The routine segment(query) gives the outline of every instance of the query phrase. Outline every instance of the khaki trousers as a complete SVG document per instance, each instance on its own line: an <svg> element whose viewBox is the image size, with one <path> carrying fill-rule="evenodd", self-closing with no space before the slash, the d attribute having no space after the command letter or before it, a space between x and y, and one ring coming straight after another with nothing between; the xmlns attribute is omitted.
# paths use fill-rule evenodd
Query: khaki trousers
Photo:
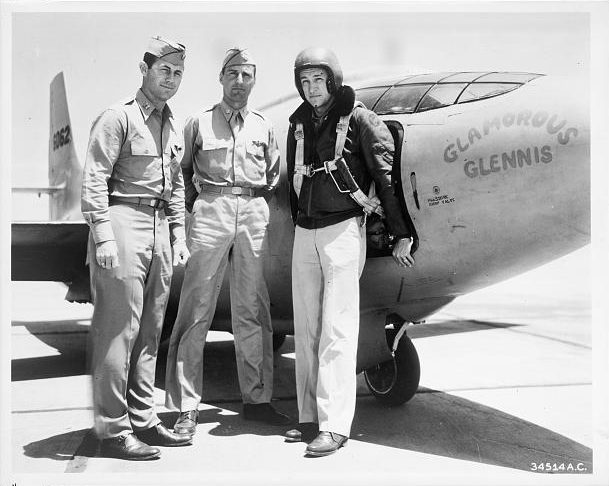
<svg viewBox="0 0 609 486"><path fill-rule="evenodd" d="M101 268L96 264L94 239L89 236L88 253L94 310L91 325L93 350L91 366L92 370L95 431L100 439L110 438L136 430L148 429L160 422L154 410L154 387L157 350L167 303L172 273L171 250L168 225L164 211L144 206L117 204L109 207L110 217L118 248L119 267L112 269Z"/></svg>
<svg viewBox="0 0 609 486"><path fill-rule="evenodd" d="M292 276L295 340L297 398L300 422L318 422L320 430L333 432L349 436L355 409L356 393L356 367L359 321L359 281L365 262L366 245L365 228L360 226L361 216L326 227L312 230L296 227L292 263Z"/></svg>
<svg viewBox="0 0 609 486"><path fill-rule="evenodd" d="M196 409L201 401L203 385L203 362L206 337L212 323L226 267L230 262L230 287L231 315L239 382L243 403L268 403L272 399L273 367L272 330L269 299L264 272L268 252L267 229L269 218L269 208L264 198L228 194L224 195L202 192L195 202L187 239L191 256L185 271L178 312L169 345L166 374L166 407L183 411Z"/></svg>

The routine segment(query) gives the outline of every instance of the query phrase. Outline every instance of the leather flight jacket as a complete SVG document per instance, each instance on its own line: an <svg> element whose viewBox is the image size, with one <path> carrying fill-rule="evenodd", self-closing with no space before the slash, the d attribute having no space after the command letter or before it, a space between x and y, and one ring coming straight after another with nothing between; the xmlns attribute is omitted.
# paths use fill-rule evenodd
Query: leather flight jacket
<svg viewBox="0 0 609 486"><path fill-rule="evenodd" d="M306 101L291 115L287 146L288 179L291 185L291 199L294 219L297 225L307 229L321 228L364 214L364 210L348 192L340 192L328 171L313 171L324 166L324 162L335 159L336 128L341 116L351 114L343 153L343 157L358 187L367 194L374 180L377 195L381 201L389 228L392 234L399 238L411 236L391 180L391 175L394 150L393 139L388 129L376 114L362 106L355 106L355 93L350 86L342 86L335 95L335 102L316 129L313 122L313 108ZM296 126L302 124L304 135L304 162L313 176L304 178L298 197L292 183L295 169L296 151Z"/></svg>

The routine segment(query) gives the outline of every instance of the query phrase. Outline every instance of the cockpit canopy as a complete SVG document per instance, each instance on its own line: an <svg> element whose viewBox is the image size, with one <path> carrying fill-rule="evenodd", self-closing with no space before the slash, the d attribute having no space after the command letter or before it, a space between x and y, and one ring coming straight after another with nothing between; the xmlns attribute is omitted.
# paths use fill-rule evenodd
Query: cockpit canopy
<svg viewBox="0 0 609 486"><path fill-rule="evenodd" d="M378 114L406 114L417 113L444 107L455 104L466 103L497 96L513 90L542 75L533 73L493 72L459 72L457 73L439 73L415 75L382 85L363 88L356 90L357 99L369 108Z"/></svg>

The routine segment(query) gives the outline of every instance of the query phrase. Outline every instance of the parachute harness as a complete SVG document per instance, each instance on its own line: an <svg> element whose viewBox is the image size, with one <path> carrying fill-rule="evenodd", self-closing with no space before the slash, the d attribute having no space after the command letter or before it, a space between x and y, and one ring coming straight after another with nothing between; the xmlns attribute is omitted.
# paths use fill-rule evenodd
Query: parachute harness
<svg viewBox="0 0 609 486"><path fill-rule="evenodd" d="M335 146L334 159L323 162L322 166L315 169L309 164L304 165L304 129L302 123L297 123L295 131L296 148L293 184L296 193L299 197L304 177L312 177L319 172L324 172L329 175L340 193L348 193L355 202L362 207L366 216L376 213L383 218L384 213L380 200L374 193L374 183L371 184L370 192L368 196L359 188L342 154L346 140L349 123L352 113L340 117L336 127L337 136Z"/></svg>

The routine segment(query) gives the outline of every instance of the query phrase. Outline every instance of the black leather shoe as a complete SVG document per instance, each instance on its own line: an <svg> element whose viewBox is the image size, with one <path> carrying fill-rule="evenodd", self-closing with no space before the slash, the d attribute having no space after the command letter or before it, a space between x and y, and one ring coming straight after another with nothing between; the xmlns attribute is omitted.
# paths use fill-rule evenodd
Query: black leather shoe
<svg viewBox="0 0 609 486"><path fill-rule="evenodd" d="M246 420L260 421L272 425L288 425L292 423L292 421L290 417L276 410L268 403L263 403L259 404L243 404L243 415Z"/></svg>
<svg viewBox="0 0 609 486"><path fill-rule="evenodd" d="M184 446L192 444L192 435L178 434L170 431L161 423L160 423L152 427L141 431L137 431L136 434L139 439L145 443L152 446L166 446L170 447L175 446Z"/></svg>
<svg viewBox="0 0 609 486"><path fill-rule="evenodd" d="M150 460L159 458L161 453L159 449L148 445L142 442L132 433L102 440L101 445L101 452L104 456L130 460Z"/></svg>
<svg viewBox="0 0 609 486"><path fill-rule="evenodd" d="M348 439L347 437L336 433L321 431L314 441L309 444L306 449L306 454L313 456L325 456L334 453L341 447L345 445Z"/></svg>
<svg viewBox="0 0 609 486"><path fill-rule="evenodd" d="M318 424L316 423L309 422L307 423L300 423L293 429L287 431L284 436L286 442L310 442L318 435L319 431Z"/></svg>
<svg viewBox="0 0 609 486"><path fill-rule="evenodd" d="M182 435L186 435L192 437L196 431L196 427L198 423L198 410L189 410L191 411L181 412L175 424L173 429L174 433Z"/></svg>

